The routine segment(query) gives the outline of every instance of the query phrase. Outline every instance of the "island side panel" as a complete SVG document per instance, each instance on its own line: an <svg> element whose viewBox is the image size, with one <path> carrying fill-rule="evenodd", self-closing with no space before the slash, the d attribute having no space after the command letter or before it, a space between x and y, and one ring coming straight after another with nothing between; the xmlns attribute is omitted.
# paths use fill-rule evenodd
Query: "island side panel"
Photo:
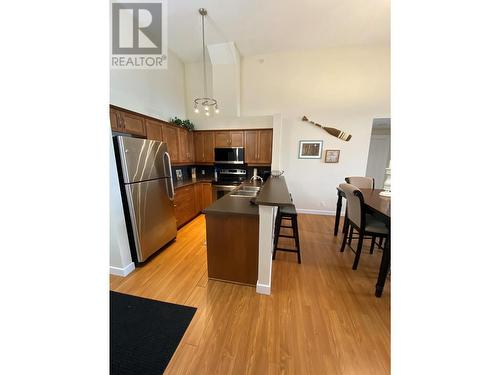
<svg viewBox="0 0 500 375"><path fill-rule="evenodd" d="M277 207L273 206L259 206L260 229L259 232L259 260L258 281L256 287L256 293L270 295L271 293L272 265L272 257L274 238L274 229Z"/></svg>
<svg viewBox="0 0 500 375"><path fill-rule="evenodd" d="M208 277L214 279L251 285L255 286L257 282L259 257L259 216L218 214L206 214L207 248Z"/></svg>

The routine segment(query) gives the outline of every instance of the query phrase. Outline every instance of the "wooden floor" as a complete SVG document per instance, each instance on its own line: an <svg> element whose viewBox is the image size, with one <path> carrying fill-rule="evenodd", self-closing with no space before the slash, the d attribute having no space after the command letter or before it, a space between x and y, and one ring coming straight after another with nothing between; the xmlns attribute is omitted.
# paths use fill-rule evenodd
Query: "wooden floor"
<svg viewBox="0 0 500 375"><path fill-rule="evenodd" d="M334 237L332 233L334 217L311 215L299 215L299 227L302 252L302 265L297 264L295 254L279 252L273 264L271 296L255 294L255 288L208 280L207 275L204 216L201 215L180 230L176 242L125 278L111 276L111 290L158 300L197 307L197 311L164 374L341 374L390 374L390 281L388 280L382 298L375 298L374 291L381 255L379 249L371 256L368 251L370 240L366 241L357 272L351 269L354 256L352 251L339 252L342 236Z"/></svg>

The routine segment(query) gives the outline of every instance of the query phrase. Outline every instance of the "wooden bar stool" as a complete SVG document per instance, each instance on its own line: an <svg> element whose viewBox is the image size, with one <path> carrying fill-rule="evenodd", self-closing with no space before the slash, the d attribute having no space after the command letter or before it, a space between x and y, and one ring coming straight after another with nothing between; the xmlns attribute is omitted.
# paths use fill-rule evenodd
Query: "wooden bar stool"
<svg viewBox="0 0 500 375"><path fill-rule="evenodd" d="M299 237L298 225L297 218L297 214L295 206L279 206L275 224L274 249L272 258L274 261L277 251L281 251L297 253L298 263L301 264L301 259ZM294 238L295 242L295 249L287 249L278 247L278 243L279 237ZM287 235L281 234L281 228L287 228L292 229L293 235ZM283 220L287 220L284 225Z"/></svg>

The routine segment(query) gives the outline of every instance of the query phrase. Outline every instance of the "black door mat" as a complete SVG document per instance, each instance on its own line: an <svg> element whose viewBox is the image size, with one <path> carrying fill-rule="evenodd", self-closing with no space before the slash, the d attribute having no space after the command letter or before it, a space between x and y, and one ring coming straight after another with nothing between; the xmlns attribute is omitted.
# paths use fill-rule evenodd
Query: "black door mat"
<svg viewBox="0 0 500 375"><path fill-rule="evenodd" d="M122 375L136 374L151 375L162 375L196 311L196 308L163 302L110 291L110 373Z"/></svg>

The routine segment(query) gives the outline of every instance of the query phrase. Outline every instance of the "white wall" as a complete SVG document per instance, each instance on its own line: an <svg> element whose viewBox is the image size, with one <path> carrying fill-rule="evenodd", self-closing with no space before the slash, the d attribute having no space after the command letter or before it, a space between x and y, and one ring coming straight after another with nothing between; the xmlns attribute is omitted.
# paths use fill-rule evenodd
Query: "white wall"
<svg viewBox="0 0 500 375"><path fill-rule="evenodd" d="M373 119L377 117L390 117L390 50L388 46L352 47L268 54L242 58L241 107L243 116L268 115L282 113L281 147L278 164L284 169L288 185L298 209L314 211L320 213L334 213L336 198L335 186L344 181L344 176L365 174ZM298 159L298 142L302 140L323 140L323 149L340 149L340 162L336 164L324 164L324 151L321 159L310 160ZM331 136L323 130L301 121L303 115L326 126L335 127L351 134L352 138L348 143Z"/></svg>
<svg viewBox="0 0 500 375"><path fill-rule="evenodd" d="M257 116L235 117L227 117L216 115L208 118L203 114L192 114L189 118L194 123L197 130L223 129L266 128L273 128L273 116Z"/></svg>
<svg viewBox="0 0 500 375"><path fill-rule="evenodd" d="M131 258L123 209L120 192L119 182L115 160L115 156L112 142L110 142L110 273L121 276L125 276L135 268Z"/></svg>
<svg viewBox="0 0 500 375"><path fill-rule="evenodd" d="M121 107L168 121L172 117L176 116L183 119L186 118L185 95L184 64L172 51L169 51L168 58L168 70L111 70L110 75L110 103Z"/></svg>

